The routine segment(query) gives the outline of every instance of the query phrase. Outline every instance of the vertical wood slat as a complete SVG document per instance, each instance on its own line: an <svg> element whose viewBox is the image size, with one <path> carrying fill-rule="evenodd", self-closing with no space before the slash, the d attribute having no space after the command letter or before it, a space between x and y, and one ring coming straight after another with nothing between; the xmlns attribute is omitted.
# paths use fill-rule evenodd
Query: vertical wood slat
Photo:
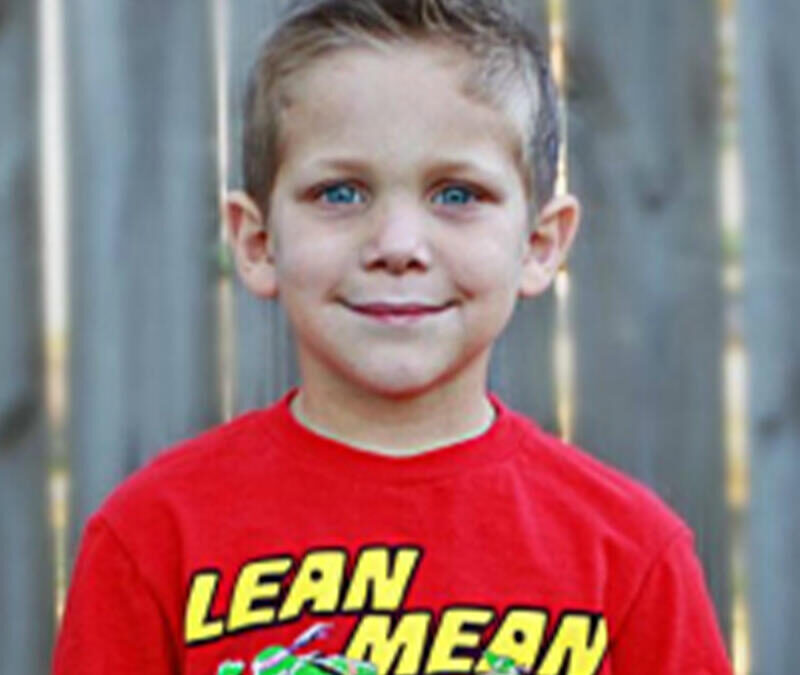
<svg viewBox="0 0 800 675"><path fill-rule="evenodd" d="M44 395L43 319L41 301L41 264L37 202L37 137L36 6L24 0L4 2L0 20L0 167L0 320L0 656L0 675L47 672L53 626L53 578L51 536L46 507L46 485L49 460Z"/></svg>
<svg viewBox="0 0 800 675"><path fill-rule="evenodd" d="M217 370L215 307L218 275L217 259L216 139L212 29L207 5L190 0L129 2L81 0L65 11L70 123L70 397L69 438L72 484L70 569L78 537L88 516L116 484L167 445L197 433L221 419Z"/></svg>
<svg viewBox="0 0 800 675"><path fill-rule="evenodd" d="M724 635L729 635L727 512L724 501L724 459L721 416L722 298L720 283L721 251L716 215L716 96L714 3L610 0L602 3L570 2L567 23L567 53L569 125L569 165L571 188L584 203L584 220L571 258L573 311L576 346L576 443L650 485L685 518L696 534L696 543Z"/></svg>
<svg viewBox="0 0 800 675"><path fill-rule="evenodd" d="M236 329L235 399L234 408L235 414L251 408L265 406L276 399L289 387L299 382L296 359L287 316L284 309L276 300L260 300L246 290L234 272ZM243 188L241 137L243 122L243 102L248 74L262 40L276 24L280 15L291 3L287 0L274 0L268 3L261 0L242 0L228 5L228 67L230 188Z"/></svg>
<svg viewBox="0 0 800 675"><path fill-rule="evenodd" d="M552 285L546 292L534 298L519 299L510 322L495 344L489 370L489 388L498 393L509 405L533 418L544 428L553 433L558 431L554 393L555 389L555 380L553 372L552 353L555 328L556 300ZM526 25L531 28L545 45L549 45L548 9L546 0L514 0L511 4Z"/></svg>
<svg viewBox="0 0 800 675"><path fill-rule="evenodd" d="M800 274L796 263L800 252L800 140L800 69L797 58L797 27L800 23L800 5L794 0L765 3L754 0L742 0L739 4L739 68L741 75L741 95L744 184L747 188L744 240L745 285L744 290L745 332L749 365L749 436L751 477L748 554L752 641L752 675L794 672L800 656L796 627L800 622L800 509L797 502L800 479L800 358L797 311L800 301Z"/></svg>

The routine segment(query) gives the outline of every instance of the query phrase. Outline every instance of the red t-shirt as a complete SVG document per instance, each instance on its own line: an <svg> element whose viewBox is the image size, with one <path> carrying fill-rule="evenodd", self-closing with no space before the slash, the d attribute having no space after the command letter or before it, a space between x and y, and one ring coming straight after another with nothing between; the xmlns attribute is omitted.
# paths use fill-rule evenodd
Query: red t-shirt
<svg viewBox="0 0 800 675"><path fill-rule="evenodd" d="M478 436L407 458L393 458L361 450L319 435L298 423L288 409L294 388L270 408L252 411L167 450L121 484L90 519L82 538L54 656L55 675L235 675L261 672L252 662L268 646L286 647L266 672L275 675L336 673L328 655L341 655L373 665L381 675L488 672L493 656L508 657L503 673L524 672L539 675L730 675L731 670L688 527L651 490L545 432L490 393L498 416L490 428ZM292 645L299 636L322 621L328 630L304 645Z"/></svg>

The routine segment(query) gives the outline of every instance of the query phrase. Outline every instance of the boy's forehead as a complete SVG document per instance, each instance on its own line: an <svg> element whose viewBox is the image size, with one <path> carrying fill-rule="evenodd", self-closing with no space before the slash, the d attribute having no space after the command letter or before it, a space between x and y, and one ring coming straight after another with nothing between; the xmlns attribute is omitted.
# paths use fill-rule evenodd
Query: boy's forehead
<svg viewBox="0 0 800 675"><path fill-rule="evenodd" d="M398 47L387 53L364 48L349 48L325 57L308 66L289 83L280 125L284 160L305 166L336 163L348 158L357 161L378 160L400 154L407 156L416 155L427 163L449 164L501 173L500 165L511 162L521 140L521 131L507 113L465 95L463 86L467 65L463 56L441 48Z"/></svg>
<svg viewBox="0 0 800 675"><path fill-rule="evenodd" d="M440 87L444 84L457 84L469 69L471 61L463 50L454 46L433 43L412 42L385 44L382 48L356 45L332 49L318 56L295 71L291 81L302 87L308 86L316 93L323 93L330 88L326 84L334 79L343 82L351 81L355 87L359 84L351 78L386 77L386 70L401 81L404 76L412 78L407 83L419 89Z"/></svg>

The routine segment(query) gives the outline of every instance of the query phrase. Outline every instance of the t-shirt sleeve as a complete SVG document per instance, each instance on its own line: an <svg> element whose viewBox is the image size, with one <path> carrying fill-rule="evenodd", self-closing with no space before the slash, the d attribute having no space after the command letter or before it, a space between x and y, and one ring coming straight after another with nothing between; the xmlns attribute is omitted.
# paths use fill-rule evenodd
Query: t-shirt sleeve
<svg viewBox="0 0 800 675"><path fill-rule="evenodd" d="M118 675L175 675L179 673L174 645L164 613L151 589L139 573L136 565L108 525L101 517L95 515L89 521L84 532L67 597L63 616L52 659L52 675L107 675L111 673Z"/></svg>
<svg viewBox="0 0 800 675"><path fill-rule="evenodd" d="M629 610L616 633L611 636L610 656L613 674L632 675L643 673L650 675L732 675L732 670L705 582L701 565L694 551L693 535L688 528L683 528L669 542L645 576Z"/></svg>

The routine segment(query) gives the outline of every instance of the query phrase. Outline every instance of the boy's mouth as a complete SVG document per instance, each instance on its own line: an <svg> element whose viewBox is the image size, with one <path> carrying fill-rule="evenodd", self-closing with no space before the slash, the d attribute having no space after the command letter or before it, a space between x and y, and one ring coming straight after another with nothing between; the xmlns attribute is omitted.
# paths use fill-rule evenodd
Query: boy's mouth
<svg viewBox="0 0 800 675"><path fill-rule="evenodd" d="M447 309L455 304L455 302L449 302L442 304L432 304L415 302L411 303L396 303L378 302L360 304L344 303L351 309L361 314L381 319L421 317L439 313Z"/></svg>

